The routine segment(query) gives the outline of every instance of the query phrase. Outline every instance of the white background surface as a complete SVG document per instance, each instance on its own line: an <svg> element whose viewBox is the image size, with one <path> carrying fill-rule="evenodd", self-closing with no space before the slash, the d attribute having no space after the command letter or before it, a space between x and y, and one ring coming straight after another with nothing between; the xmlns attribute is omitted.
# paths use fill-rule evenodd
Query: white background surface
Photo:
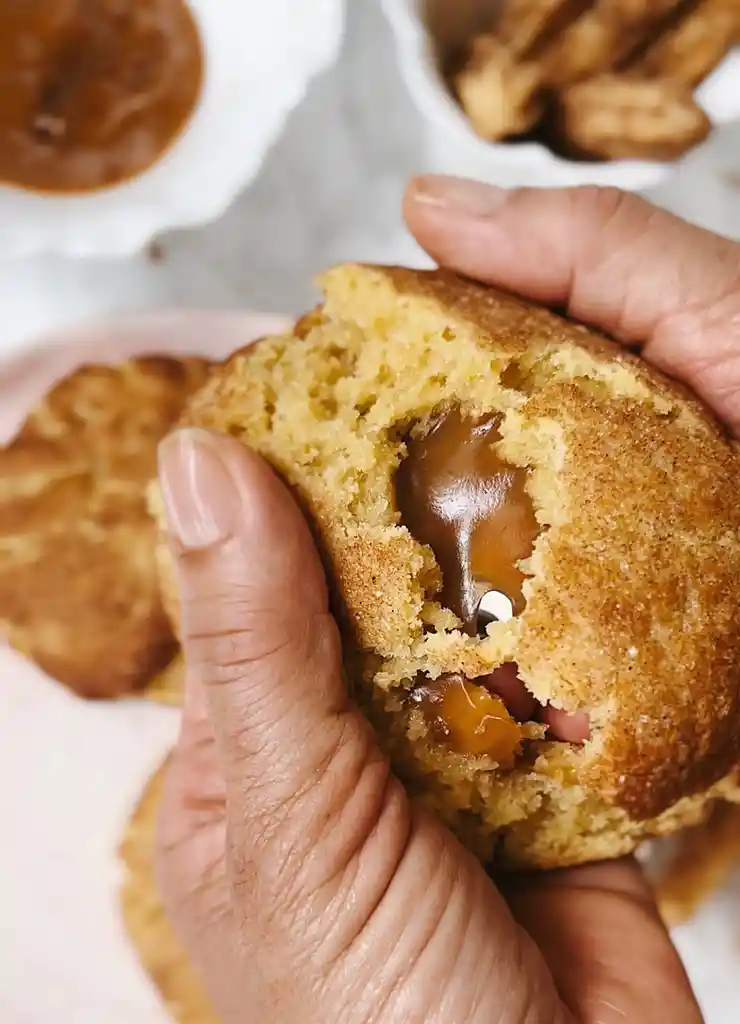
<svg viewBox="0 0 740 1024"><path fill-rule="evenodd" d="M0 356L19 350L39 334L101 313L167 307L257 308L292 313L304 309L312 300L311 276L325 265L342 258L419 262L423 257L402 231L399 209L403 183L411 172L447 166L446 146L425 131L395 69L390 37L373 0L350 0L348 39L339 66L316 83L267 160L259 180L221 223L163 239L163 262L146 258L81 265L48 258L0 266ZM14 656L0 650L0 1021L4 1024L163 1024L167 1021L123 937L114 904L118 871L113 854L126 819L143 783L175 735L176 713L132 702L111 707L84 705L54 686ZM728 893L702 913L694 926L678 935L711 1024L735 1024L740 1017L740 891L733 900ZM722 130L654 196L659 202L709 227L740 237L740 126Z"/></svg>

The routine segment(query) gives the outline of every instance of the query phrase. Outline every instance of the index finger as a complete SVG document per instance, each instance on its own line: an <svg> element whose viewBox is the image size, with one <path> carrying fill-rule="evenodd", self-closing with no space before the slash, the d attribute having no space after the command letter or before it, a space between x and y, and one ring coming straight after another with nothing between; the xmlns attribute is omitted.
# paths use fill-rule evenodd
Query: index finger
<svg viewBox="0 0 740 1024"><path fill-rule="evenodd" d="M412 182L405 199L405 216L414 235L439 263L472 278L509 289L537 301L566 308L574 318L599 328L628 345L641 345L643 354L659 368L692 387L740 435L740 244L689 224L630 193L598 188L504 190L474 182L430 176Z"/></svg>

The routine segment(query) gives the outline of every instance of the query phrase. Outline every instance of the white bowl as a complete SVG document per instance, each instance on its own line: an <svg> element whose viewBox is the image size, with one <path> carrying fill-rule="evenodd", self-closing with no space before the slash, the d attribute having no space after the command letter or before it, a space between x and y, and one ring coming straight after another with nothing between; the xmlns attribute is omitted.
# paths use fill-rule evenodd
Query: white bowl
<svg viewBox="0 0 740 1024"><path fill-rule="evenodd" d="M46 253L85 257L131 256L164 230L202 225L218 218L259 171L263 158L278 136L289 114L300 103L312 78L332 63L338 52L343 30L343 0L312 0L311 4L290 0L188 0L202 35L206 58L206 77L200 102L190 122L175 144L149 171L126 183L104 191L79 195L42 195L0 185L0 258L14 258Z"/></svg>
<svg viewBox="0 0 740 1024"><path fill-rule="evenodd" d="M654 187L671 174L671 165L641 161L617 161L599 164L577 163L560 158L539 143L496 144L486 143L475 134L465 115L451 95L439 71L434 57L433 46L421 13L422 0L381 0L396 39L400 68L413 99L432 127L431 145L435 169L475 177L502 185L567 186L587 184L610 185L633 191ZM740 52L734 51L699 89L698 100L716 125L740 118Z"/></svg>

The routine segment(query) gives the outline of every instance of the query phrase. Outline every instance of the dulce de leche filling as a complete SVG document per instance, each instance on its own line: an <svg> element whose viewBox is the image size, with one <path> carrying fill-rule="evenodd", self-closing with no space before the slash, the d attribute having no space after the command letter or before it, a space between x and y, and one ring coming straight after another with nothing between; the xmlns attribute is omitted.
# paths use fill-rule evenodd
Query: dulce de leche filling
<svg viewBox="0 0 740 1024"><path fill-rule="evenodd" d="M436 738L455 752L474 756L488 755L503 767L510 767L521 749L522 731L499 696L457 674L451 674L434 681L428 681L416 687L412 697L421 709L428 726Z"/></svg>
<svg viewBox="0 0 740 1024"><path fill-rule="evenodd" d="M540 529L525 484L529 470L509 466L495 452L500 417L496 414L473 420L465 418L456 409L435 420L426 434L408 439L407 453L395 476L396 501L402 522L416 540L431 547L442 574L441 603L456 613L471 636L478 632L478 610L482 597L492 589L508 597L516 615L524 609L522 589L524 575L517 564L529 556Z"/></svg>
<svg viewBox="0 0 740 1024"><path fill-rule="evenodd" d="M93 190L119 183L148 169L164 152L191 115L202 88L204 62L200 36L185 0L4 0L0 5L0 181L37 191L56 192Z"/></svg>
<svg viewBox="0 0 740 1024"><path fill-rule="evenodd" d="M468 634L475 635L479 632L479 607L486 592L495 591L506 596L515 615L524 610L523 575L518 563L531 555L533 544L540 531L526 487L528 470L510 466L495 451L500 417L494 414L475 419L465 418L458 409L434 419L426 433L408 438L407 453L395 477L396 501L401 520L416 540L431 547L442 574L441 603L456 613ZM490 756L503 766L510 766L521 749L522 730L500 695L455 673L419 683L411 693L433 735L451 749L461 754Z"/></svg>

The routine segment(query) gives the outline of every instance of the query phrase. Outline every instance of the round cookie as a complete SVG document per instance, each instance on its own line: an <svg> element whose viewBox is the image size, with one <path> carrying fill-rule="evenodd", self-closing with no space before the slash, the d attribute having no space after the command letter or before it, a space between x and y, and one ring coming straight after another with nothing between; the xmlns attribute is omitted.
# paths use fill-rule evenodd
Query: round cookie
<svg viewBox="0 0 740 1024"><path fill-rule="evenodd" d="M146 486L156 471L156 446L179 416L186 398L205 381L210 366L205 360L153 357L133 359L116 367L86 366L57 384L27 418L16 437L0 451L0 551L4 552L0 572L0 633L51 676L87 698L111 698L141 690L174 659L178 645L162 603L155 558L157 531L146 505Z"/></svg>
<svg viewBox="0 0 740 1024"><path fill-rule="evenodd" d="M736 798L740 751L740 503L735 499L740 468L738 448L698 401L645 363L585 328L517 299L441 271L427 272L348 265L324 274L325 303L297 325L294 335L269 338L225 363L189 403L184 422L234 436L263 454L295 489L319 537L342 631L349 684L410 791L436 811L481 858L512 866L554 867L625 854L643 839L698 822L718 798ZM559 742L548 729L552 708L586 714L591 732L585 744ZM528 710L521 712L501 676L523 680ZM486 616L480 614L490 596L504 599ZM481 514L480 494L493 504Z"/></svg>
<svg viewBox="0 0 740 1024"><path fill-rule="evenodd" d="M177 1024L219 1024L215 1014L166 916L156 885L154 860L156 824L166 765L150 780L132 817L119 851L125 870L125 878L120 894L120 902L124 923L142 964L158 989Z"/></svg>

